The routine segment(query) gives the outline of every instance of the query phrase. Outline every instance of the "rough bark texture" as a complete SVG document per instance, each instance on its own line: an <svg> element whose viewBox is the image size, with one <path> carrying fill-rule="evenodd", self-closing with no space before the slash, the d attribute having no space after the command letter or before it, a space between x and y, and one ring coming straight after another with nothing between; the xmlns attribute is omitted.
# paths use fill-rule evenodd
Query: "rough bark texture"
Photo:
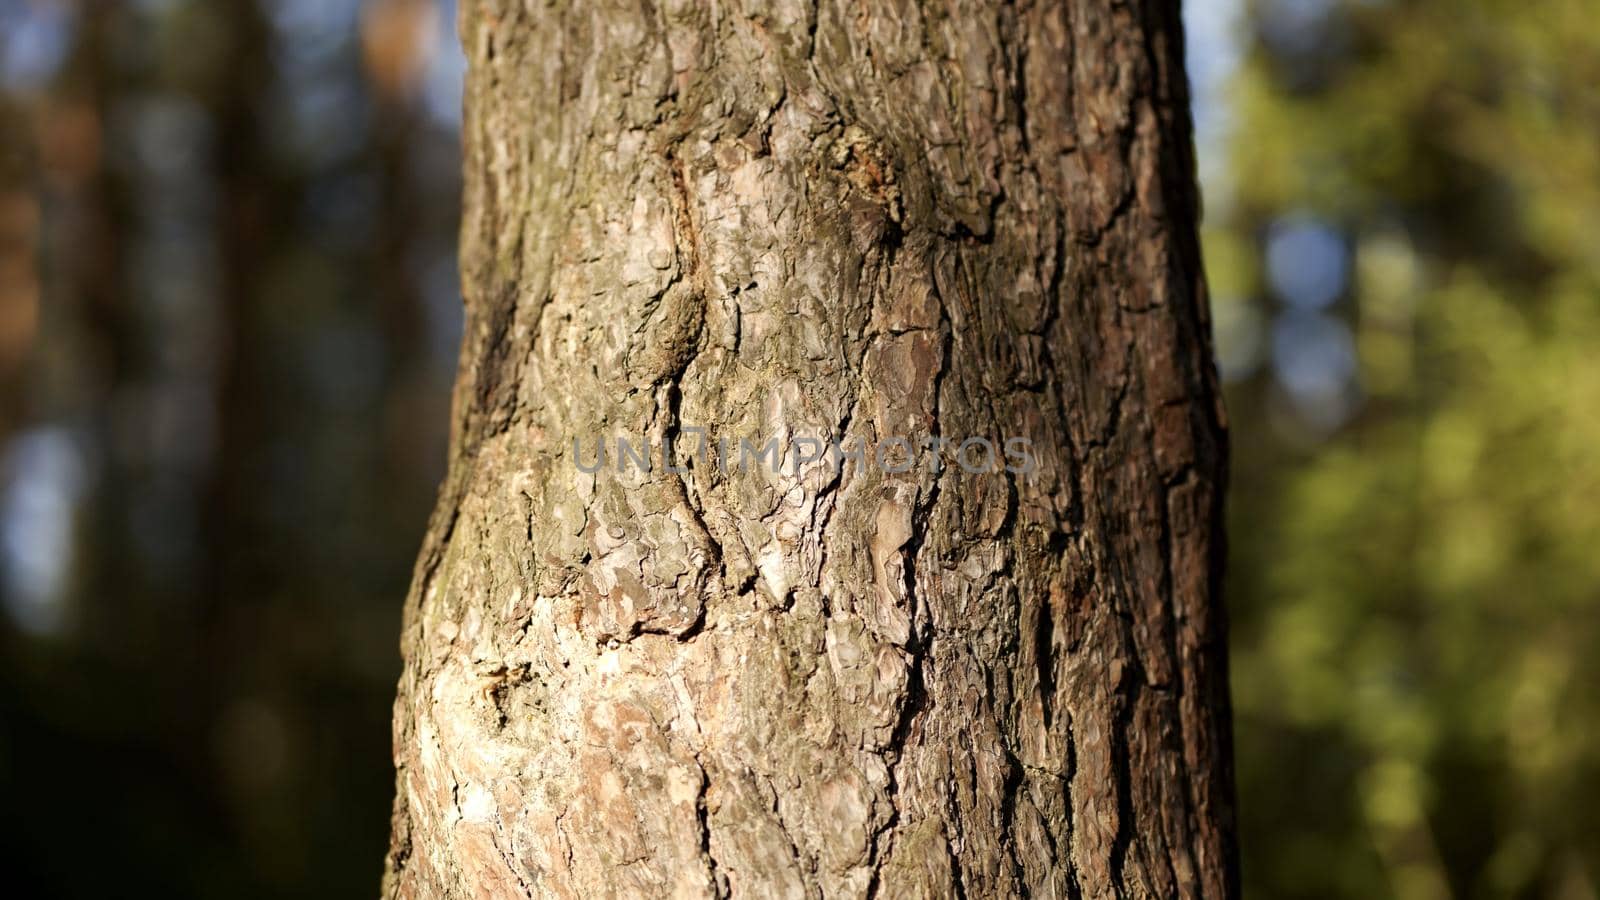
<svg viewBox="0 0 1600 900"><path fill-rule="evenodd" d="M463 268L468 315L450 468L407 602L395 737L398 794L384 892L391 897L1228 897L1237 895L1222 620L1217 598L1224 429L1209 353L1178 10L1156 0L1031 2L473 2L460 22L470 61ZM794 462L798 435L839 436L846 447L888 438L1030 438L1038 471L974 473L924 452L913 467ZM660 444L689 426L785 446L784 468L718 466L715 449L673 470L581 472L600 436Z"/></svg>

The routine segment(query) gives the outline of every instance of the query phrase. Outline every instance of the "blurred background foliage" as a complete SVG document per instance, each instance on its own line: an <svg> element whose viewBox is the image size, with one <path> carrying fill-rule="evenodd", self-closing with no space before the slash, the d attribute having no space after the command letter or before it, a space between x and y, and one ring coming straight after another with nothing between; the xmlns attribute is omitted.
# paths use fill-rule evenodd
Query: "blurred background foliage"
<svg viewBox="0 0 1600 900"><path fill-rule="evenodd" d="M0 0L0 798L0 837L11 895L222 897L367 897L376 889L391 793L388 741L400 601L442 464L448 389L461 322L454 264L461 62L445 0ZM1248 895L1278 898L1595 898L1600 876L1600 423L1600 10L1579 0L1189 0L1186 11L1206 212L1203 234L1234 436L1230 580L1241 815Z"/></svg>
<svg viewBox="0 0 1600 900"><path fill-rule="evenodd" d="M1600 872L1600 402L1600 8L1582 0L1261 0L1232 11L1239 43L1226 78L1210 85L1227 121L1207 123L1205 247L1233 428L1234 478L1230 514L1233 667L1246 881L1255 897L1594 898Z"/></svg>

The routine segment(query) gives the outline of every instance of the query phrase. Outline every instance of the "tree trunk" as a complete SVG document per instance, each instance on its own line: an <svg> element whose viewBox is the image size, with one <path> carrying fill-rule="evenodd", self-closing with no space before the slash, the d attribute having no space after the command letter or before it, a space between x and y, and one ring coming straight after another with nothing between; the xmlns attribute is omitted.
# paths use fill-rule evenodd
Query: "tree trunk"
<svg viewBox="0 0 1600 900"><path fill-rule="evenodd" d="M1149 0L1052 3L914 2L545 3L467 1L460 24L469 59L463 274L468 315L448 473L406 606L394 740L398 790L384 891L388 897L1236 897L1223 624L1218 592L1224 439L1200 263L1181 34L1176 5ZM617 453L620 438L650 462Z"/></svg>

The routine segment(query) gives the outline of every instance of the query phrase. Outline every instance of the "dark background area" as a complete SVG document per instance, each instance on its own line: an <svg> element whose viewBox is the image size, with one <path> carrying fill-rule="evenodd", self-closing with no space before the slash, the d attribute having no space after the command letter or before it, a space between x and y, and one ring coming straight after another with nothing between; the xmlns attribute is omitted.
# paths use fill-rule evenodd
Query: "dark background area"
<svg viewBox="0 0 1600 900"><path fill-rule="evenodd" d="M388 742L401 602L442 463L461 313L454 266L458 197L459 58L450 4L342 0L0 3L0 437L5 447L0 533L5 615L0 627L0 764L6 892L12 896L349 897L376 893L393 782Z"/></svg>
<svg viewBox="0 0 1600 900"><path fill-rule="evenodd" d="M351 897L377 892L392 789L389 722L402 598L444 460L448 391L462 326L456 271L461 61L448 0L0 0L0 822L5 894L26 897ZM1589 0L1190 0L1186 12L1206 218L1203 236L1233 433L1229 584L1241 823L1248 895L1278 898L1592 898L1600 877L1600 265L1600 19Z"/></svg>

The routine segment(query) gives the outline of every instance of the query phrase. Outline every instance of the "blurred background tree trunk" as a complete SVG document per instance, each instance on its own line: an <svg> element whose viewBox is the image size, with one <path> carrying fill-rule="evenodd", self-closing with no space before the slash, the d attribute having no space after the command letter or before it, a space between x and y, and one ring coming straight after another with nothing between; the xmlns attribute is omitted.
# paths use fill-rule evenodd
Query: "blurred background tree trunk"
<svg viewBox="0 0 1600 900"><path fill-rule="evenodd" d="M881 7L777 2L737 11L694 4L567 9L482 0L464 5L460 25L469 60L462 267L467 314L448 473L407 603L395 728L397 795L384 893L393 897L538 896L1236 896L1232 776L1219 577L1224 440L1198 249L1188 106L1176 5L1156 2ZM866 457L807 461L803 438L835 439ZM1032 471L1012 472L998 450L1015 437L1031 442ZM652 446L649 470L615 458L615 438ZM779 470L740 454L740 439L778 445ZM598 440L609 442L605 467L588 467Z"/></svg>
<svg viewBox="0 0 1600 900"><path fill-rule="evenodd" d="M343 897L370 888L386 841L390 704L399 664L393 641L394 597L404 586L445 460L445 419L461 305L453 278L460 176L455 38L440 0L178 0L150 3L0 1L0 796L35 813L0 830L13 894L101 898L113 872L117 894L174 897ZM73 840L89 807L106 835L92 867Z"/></svg>

